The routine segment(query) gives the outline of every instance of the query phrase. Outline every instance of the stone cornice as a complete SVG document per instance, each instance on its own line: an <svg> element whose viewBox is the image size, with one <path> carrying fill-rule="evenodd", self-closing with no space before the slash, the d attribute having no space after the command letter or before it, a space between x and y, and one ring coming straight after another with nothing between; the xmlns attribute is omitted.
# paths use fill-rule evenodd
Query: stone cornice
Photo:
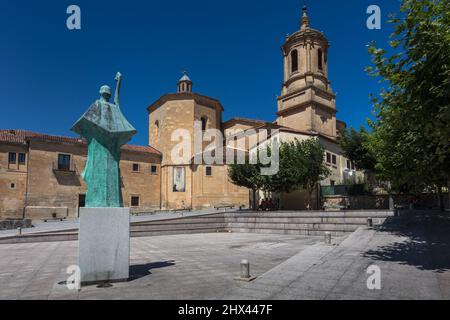
<svg viewBox="0 0 450 320"><path fill-rule="evenodd" d="M147 108L148 112L154 111L155 110L165 103L169 101L180 100L194 100L198 104L220 110L220 111L224 111L223 107L219 100L209 97L194 93L171 93L161 96L157 101L152 104Z"/></svg>
<svg viewBox="0 0 450 320"><path fill-rule="evenodd" d="M281 96L277 99L278 101L288 99L294 96L298 95L307 90L310 89L314 90L315 92L319 92L318 96L322 95L327 98L330 99L334 99L336 98L335 94L332 93L328 91L322 89L316 86L311 84L298 89L294 91Z"/></svg>
<svg viewBox="0 0 450 320"><path fill-rule="evenodd" d="M277 116L282 116L287 113L296 110L304 108L310 105L314 106L312 107L317 107L325 109L335 115L338 111L338 110L327 105L314 100L309 100L294 106L281 110L277 111Z"/></svg>
<svg viewBox="0 0 450 320"><path fill-rule="evenodd" d="M298 31L288 37L285 42L281 47L284 54L286 55L290 48L300 43L307 44L313 44L316 42L321 45L325 50L330 46L328 41L323 34L319 31L314 29L309 28L303 31Z"/></svg>
<svg viewBox="0 0 450 320"><path fill-rule="evenodd" d="M325 82L326 83L330 84L330 82L326 76L322 73L316 73L309 71L310 72L302 73L295 73L286 81L285 81L283 85L287 87L288 86L294 82L298 80L301 80L306 78L309 76L313 77L314 78L319 79Z"/></svg>

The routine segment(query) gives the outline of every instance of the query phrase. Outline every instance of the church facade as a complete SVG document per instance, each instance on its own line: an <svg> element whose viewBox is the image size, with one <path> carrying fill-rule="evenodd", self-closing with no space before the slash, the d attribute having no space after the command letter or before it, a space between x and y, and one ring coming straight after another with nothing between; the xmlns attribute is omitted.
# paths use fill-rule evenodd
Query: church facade
<svg viewBox="0 0 450 320"><path fill-rule="evenodd" d="M179 80L176 93L165 94L147 108L149 146L123 146L120 167L124 205L130 206L132 211L146 212L155 210L211 208L224 205L249 207L251 199L249 190L233 185L228 178L227 162L211 163L192 161L200 152L220 150L250 152L255 146L248 143L238 144L239 132L251 129L255 132L265 130L276 133L266 138L281 141L300 140L315 137L320 141L326 150L323 158L333 174L321 183L328 185L340 182L356 173L354 165L344 157L337 143L338 132L345 127L345 123L337 119L336 99L328 77L328 54L329 44L323 33L311 28L307 11L304 7L298 31L287 37L282 47L283 59L283 82L281 95L278 99L276 118L272 121L236 118L223 122L222 115L224 108L219 100L194 92L193 83L186 74ZM85 141L75 138L56 136L22 130L0 130L0 218L25 218L77 217L79 208L84 205L86 188L81 176L86 160L87 147ZM305 192L299 191L289 194L273 195L279 198L282 209L306 209ZM191 151L183 156L183 160L175 161L173 155L179 143L173 133L181 130L191 137ZM194 145L196 131L205 132L212 129L220 133L221 139L211 139L216 144L201 142L202 148L198 151ZM231 138L233 145L225 145L222 137Z"/></svg>

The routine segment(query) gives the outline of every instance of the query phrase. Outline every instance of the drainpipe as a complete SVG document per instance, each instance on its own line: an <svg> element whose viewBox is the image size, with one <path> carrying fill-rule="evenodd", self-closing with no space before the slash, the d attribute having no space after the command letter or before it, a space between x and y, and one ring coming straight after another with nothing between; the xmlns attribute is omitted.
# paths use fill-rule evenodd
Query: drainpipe
<svg viewBox="0 0 450 320"><path fill-rule="evenodd" d="M23 210L22 219L25 219L26 217L26 209L28 202L28 198L29 180L29 169L31 156L30 149L30 145L28 141L26 142L28 154L27 160L26 166L27 165L26 175L27 174L26 178L25 193L24 205Z"/></svg>
<svg viewBox="0 0 450 320"><path fill-rule="evenodd" d="M192 166L189 166L191 173L191 180L190 197L190 201L191 199L190 204L191 202L190 207L193 212L193 171Z"/></svg>
<svg viewBox="0 0 450 320"><path fill-rule="evenodd" d="M160 190L159 199L160 212L162 209L162 161L161 161L159 173L160 179L160 185L159 192Z"/></svg>

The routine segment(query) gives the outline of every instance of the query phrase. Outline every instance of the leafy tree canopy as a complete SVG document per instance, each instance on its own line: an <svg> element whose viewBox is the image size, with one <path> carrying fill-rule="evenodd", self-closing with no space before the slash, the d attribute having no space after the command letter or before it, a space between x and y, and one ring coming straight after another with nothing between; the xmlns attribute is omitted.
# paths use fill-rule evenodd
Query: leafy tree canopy
<svg viewBox="0 0 450 320"><path fill-rule="evenodd" d="M391 22L395 27L390 43L393 53L389 53L373 44L369 48L374 66L367 69L372 76L379 77L389 86L374 100L376 120L370 123L373 128L373 134L369 135L367 145L377 160L376 169L381 178L392 181L394 187L400 189L419 190L431 185L442 186L449 180L450 174L450 0L403 0L400 17L393 16Z"/></svg>
<svg viewBox="0 0 450 320"><path fill-rule="evenodd" d="M353 128L342 130L338 140L339 144L345 155L349 159L354 162L355 166L359 169L368 170L373 171L375 168L376 160L372 152L367 145L369 134L364 128L365 127L361 126L359 132Z"/></svg>

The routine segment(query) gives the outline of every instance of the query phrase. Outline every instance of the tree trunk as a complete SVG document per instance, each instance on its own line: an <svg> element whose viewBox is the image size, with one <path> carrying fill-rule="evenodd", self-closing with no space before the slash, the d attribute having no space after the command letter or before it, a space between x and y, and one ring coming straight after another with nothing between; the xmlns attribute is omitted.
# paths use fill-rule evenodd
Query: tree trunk
<svg viewBox="0 0 450 320"><path fill-rule="evenodd" d="M314 190L313 188L309 188L308 186L308 196L309 194L308 204L309 208L307 209L312 210L313 210L312 207L312 194Z"/></svg>
<svg viewBox="0 0 450 320"><path fill-rule="evenodd" d="M320 185L318 182L316 185L316 198L317 196L316 203L316 210L320 210L321 208L321 192Z"/></svg>
<svg viewBox="0 0 450 320"><path fill-rule="evenodd" d="M256 189L252 189L253 201L253 208L251 208L255 211L257 211L258 207L257 209L256 198L256 191L257 191Z"/></svg>
<svg viewBox="0 0 450 320"><path fill-rule="evenodd" d="M389 210L395 210L395 205L392 193L391 187L391 183L389 180L388 185L388 192L389 200L388 198L389 202Z"/></svg>
<svg viewBox="0 0 450 320"><path fill-rule="evenodd" d="M448 208L446 209L450 210L450 179L447 184L448 198Z"/></svg>
<svg viewBox="0 0 450 320"><path fill-rule="evenodd" d="M442 191L442 187L440 186L437 187L438 194L439 208L441 212L444 212L445 211L444 204L443 196Z"/></svg>

